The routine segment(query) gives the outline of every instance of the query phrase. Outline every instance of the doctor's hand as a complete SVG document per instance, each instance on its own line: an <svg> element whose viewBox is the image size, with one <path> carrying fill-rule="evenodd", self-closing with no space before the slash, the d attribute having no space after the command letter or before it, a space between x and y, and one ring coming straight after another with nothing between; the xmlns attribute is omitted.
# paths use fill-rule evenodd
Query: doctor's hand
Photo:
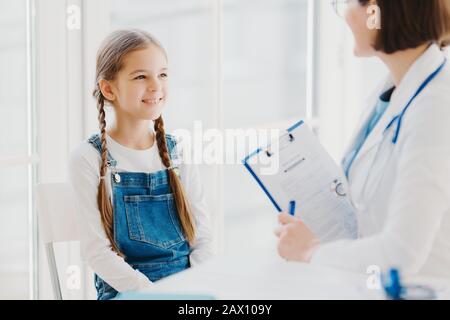
<svg viewBox="0 0 450 320"><path fill-rule="evenodd" d="M301 220L286 213L279 214L278 220L280 224L274 231L275 234L278 238L278 244L277 249L280 256L286 260L304 262L309 262L313 254L319 246L320 244L319 240L313 233Z"/></svg>

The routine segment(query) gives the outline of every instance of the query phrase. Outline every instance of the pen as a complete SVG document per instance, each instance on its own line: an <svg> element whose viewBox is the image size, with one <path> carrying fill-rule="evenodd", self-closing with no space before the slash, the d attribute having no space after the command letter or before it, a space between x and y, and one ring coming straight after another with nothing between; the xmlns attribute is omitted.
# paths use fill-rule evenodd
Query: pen
<svg viewBox="0 0 450 320"><path fill-rule="evenodd" d="M385 277L384 286L385 293L388 298L394 300L400 300L401 298L402 287L400 283L400 278L399 273L397 269L390 269L388 273L387 277Z"/></svg>
<svg viewBox="0 0 450 320"><path fill-rule="evenodd" d="M296 203L295 201L290 201L289 206L289 213L292 217L293 216L295 215L295 211Z"/></svg>

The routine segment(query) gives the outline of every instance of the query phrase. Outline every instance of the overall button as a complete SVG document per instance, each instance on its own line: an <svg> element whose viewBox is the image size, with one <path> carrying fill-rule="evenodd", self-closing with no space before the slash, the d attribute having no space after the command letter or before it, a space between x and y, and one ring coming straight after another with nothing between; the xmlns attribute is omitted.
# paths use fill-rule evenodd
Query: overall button
<svg viewBox="0 0 450 320"><path fill-rule="evenodd" d="M121 182L121 178L119 174L117 173L114 174L114 179L116 183L120 183Z"/></svg>

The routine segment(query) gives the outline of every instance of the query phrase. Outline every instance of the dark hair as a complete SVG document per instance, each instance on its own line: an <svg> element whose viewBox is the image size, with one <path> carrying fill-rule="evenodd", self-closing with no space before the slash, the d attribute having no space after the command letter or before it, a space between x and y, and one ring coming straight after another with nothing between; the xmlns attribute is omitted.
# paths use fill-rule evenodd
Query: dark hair
<svg viewBox="0 0 450 320"><path fill-rule="evenodd" d="M450 0L376 0L374 4L379 6L381 14L381 29L374 44L374 49L390 54L399 51L414 48L427 43L437 43L441 48L450 45ZM369 0L359 0L360 5L365 6L372 2Z"/></svg>

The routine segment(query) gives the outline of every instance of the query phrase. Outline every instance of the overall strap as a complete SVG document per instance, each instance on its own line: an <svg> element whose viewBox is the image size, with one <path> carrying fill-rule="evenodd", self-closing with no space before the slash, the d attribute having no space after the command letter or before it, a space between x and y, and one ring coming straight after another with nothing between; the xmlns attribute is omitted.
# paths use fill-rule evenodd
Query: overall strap
<svg viewBox="0 0 450 320"><path fill-rule="evenodd" d="M166 134L166 139L169 155L171 160L174 161L178 160L179 157L177 147L177 141L175 137L169 134ZM101 156L102 151L100 134L96 133L98 134L93 134L88 140L88 141L99 153ZM116 159L115 161L108 150L107 159L110 165L114 167L117 163Z"/></svg>
<svg viewBox="0 0 450 320"><path fill-rule="evenodd" d="M176 162L176 159L177 161L179 157L177 147L177 142L178 142L174 135L166 134L166 139L169 155L171 160Z"/></svg>
<svg viewBox="0 0 450 320"><path fill-rule="evenodd" d="M96 133L97 134L93 134L88 140L89 144L90 143L99 153L101 157L102 151L102 150L100 134ZM114 167L117 165L117 161L113 159L109 151L108 150L107 156L108 166L110 166Z"/></svg>

